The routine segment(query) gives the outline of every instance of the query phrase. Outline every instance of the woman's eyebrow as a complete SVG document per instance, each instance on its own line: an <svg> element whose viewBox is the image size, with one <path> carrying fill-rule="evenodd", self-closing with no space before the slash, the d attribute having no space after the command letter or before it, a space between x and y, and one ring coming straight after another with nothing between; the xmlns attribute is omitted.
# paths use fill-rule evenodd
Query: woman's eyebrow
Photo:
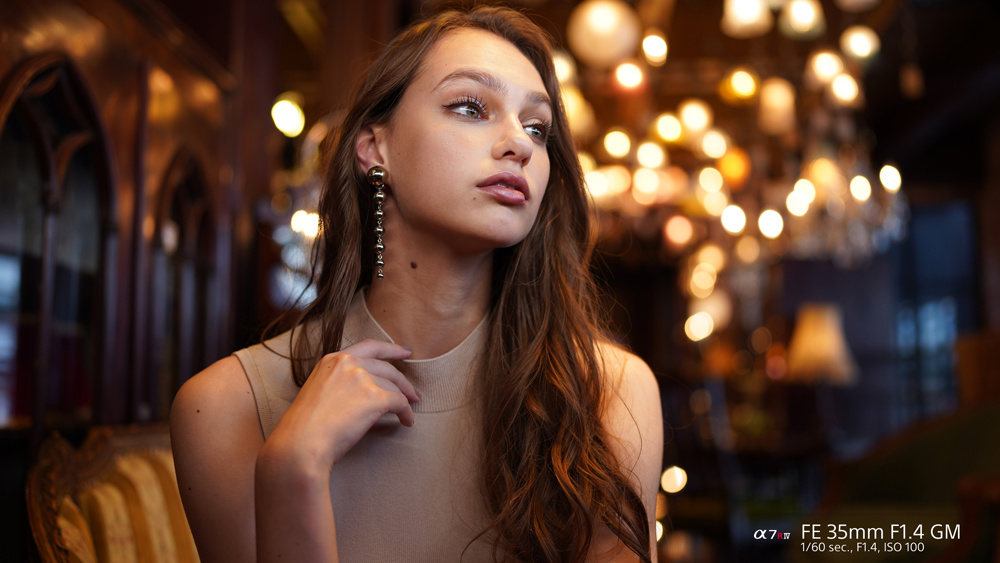
<svg viewBox="0 0 1000 563"><path fill-rule="evenodd" d="M473 69L460 69L451 73L439 82L439 84L431 91L436 90L449 83L461 80L470 80L478 83L491 90L501 96L506 96L508 91L506 85L499 79L495 76L487 72ZM545 92L528 92L527 98L530 103L534 105L546 105L551 109L552 105L549 97Z"/></svg>

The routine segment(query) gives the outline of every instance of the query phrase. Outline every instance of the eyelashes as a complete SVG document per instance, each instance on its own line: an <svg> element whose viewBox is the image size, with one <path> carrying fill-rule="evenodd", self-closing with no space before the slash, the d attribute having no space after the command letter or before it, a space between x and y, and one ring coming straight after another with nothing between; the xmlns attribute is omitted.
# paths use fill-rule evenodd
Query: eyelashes
<svg viewBox="0 0 1000 563"><path fill-rule="evenodd" d="M489 115L485 102L477 96L469 96L467 95L443 106L443 108L473 119L486 119ZM543 143L551 138L552 125L550 121L540 119L523 125L526 131L535 131L528 133Z"/></svg>

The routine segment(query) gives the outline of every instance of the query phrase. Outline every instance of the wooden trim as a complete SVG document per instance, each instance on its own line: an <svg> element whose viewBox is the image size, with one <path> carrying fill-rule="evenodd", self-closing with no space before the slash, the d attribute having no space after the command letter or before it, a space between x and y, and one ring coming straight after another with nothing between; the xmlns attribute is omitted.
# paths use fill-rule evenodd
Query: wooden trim
<svg viewBox="0 0 1000 563"><path fill-rule="evenodd" d="M132 157L133 161L135 202L133 210L132 247L132 325L129 337L129 371L128 418L134 422L142 422L140 415L140 406L145 397L145 386L148 376L147 350L149 321L152 317L147 310L150 284L149 245L154 236L147 238L143 232L147 209L145 160L149 131L148 115L150 62L144 58L140 63L136 76L138 82L135 142Z"/></svg>
<svg viewBox="0 0 1000 563"><path fill-rule="evenodd" d="M183 62L198 70L214 81L222 90L227 92L235 89L237 85L236 77L220 64L213 53L192 33L162 4L154 0L118 0L142 23Z"/></svg>

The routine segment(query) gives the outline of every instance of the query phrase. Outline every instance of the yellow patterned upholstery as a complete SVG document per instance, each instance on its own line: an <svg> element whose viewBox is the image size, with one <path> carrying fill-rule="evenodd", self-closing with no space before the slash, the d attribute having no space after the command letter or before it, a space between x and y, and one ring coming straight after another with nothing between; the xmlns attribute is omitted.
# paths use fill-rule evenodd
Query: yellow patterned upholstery
<svg viewBox="0 0 1000 563"><path fill-rule="evenodd" d="M56 434L43 444L38 460L30 470L26 487L29 518L41 563L200 563L196 548L180 499L166 424L120 427L98 427L93 429L78 451Z"/></svg>
<svg viewBox="0 0 1000 563"><path fill-rule="evenodd" d="M94 543L87 523L80 510L68 495L63 498L57 520L57 524L60 533L61 545L68 551L69 561L73 563L97 563L97 558Z"/></svg>
<svg viewBox="0 0 1000 563"><path fill-rule="evenodd" d="M200 563L200 561L189 525L183 507L177 484L177 479L172 454L169 450L150 450L148 457L163 489L163 493L166 503L177 549L178 563Z"/></svg>
<svg viewBox="0 0 1000 563"><path fill-rule="evenodd" d="M138 556L135 535L125 498L121 491L113 485L106 483L101 483L83 492L80 496L82 511L89 526L93 537L97 559L101 563L136 563L140 561Z"/></svg>
<svg viewBox="0 0 1000 563"><path fill-rule="evenodd" d="M178 559L176 546L163 489L150 461L139 454L124 455L117 460L116 469L108 480L121 489L126 501L133 524L140 561L144 563L176 563Z"/></svg>

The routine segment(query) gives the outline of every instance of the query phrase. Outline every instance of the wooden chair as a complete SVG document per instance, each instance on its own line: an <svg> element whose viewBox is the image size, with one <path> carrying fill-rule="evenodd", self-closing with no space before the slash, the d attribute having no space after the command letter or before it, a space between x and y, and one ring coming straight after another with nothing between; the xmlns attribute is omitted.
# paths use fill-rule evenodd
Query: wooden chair
<svg viewBox="0 0 1000 563"><path fill-rule="evenodd" d="M78 452L56 433L43 444L38 461L29 472L26 489L30 526L43 563L196 563L199 559L181 503L170 448L169 433L167 425L100 427L92 430Z"/></svg>

